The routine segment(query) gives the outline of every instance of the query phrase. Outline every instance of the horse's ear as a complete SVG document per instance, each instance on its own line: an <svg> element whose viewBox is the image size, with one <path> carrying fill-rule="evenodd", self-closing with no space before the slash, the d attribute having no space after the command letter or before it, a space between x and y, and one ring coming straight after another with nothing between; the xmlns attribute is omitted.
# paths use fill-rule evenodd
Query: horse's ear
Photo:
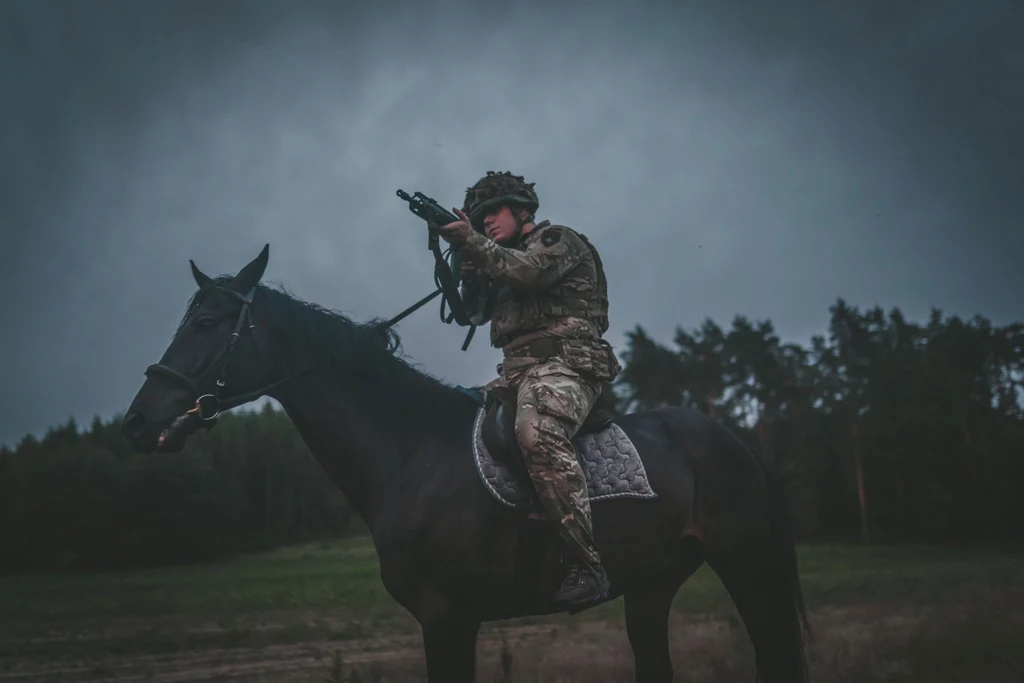
<svg viewBox="0 0 1024 683"><path fill-rule="evenodd" d="M190 259L189 261L194 279L200 289L204 288L211 280L211 278L200 271L194 262Z"/></svg>
<svg viewBox="0 0 1024 683"><path fill-rule="evenodd" d="M243 292L248 290L256 286L262 278L268 262L269 256L269 244L266 244L263 249L257 257L243 268L239 272L232 281L233 288Z"/></svg>

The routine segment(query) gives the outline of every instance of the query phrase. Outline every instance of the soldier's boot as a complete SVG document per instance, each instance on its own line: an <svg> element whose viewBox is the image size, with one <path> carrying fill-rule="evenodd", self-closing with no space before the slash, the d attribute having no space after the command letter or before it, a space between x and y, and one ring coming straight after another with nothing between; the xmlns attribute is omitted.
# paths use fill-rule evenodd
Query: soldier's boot
<svg viewBox="0 0 1024 683"><path fill-rule="evenodd" d="M585 497L586 491L565 497L564 502L549 494L552 489L544 489L547 495L540 496L541 503L554 523L564 544L562 556L566 571L562 582L555 595L556 603L574 605L589 603L608 599L610 583L601 562L600 553L593 537L589 501Z"/></svg>
<svg viewBox="0 0 1024 683"><path fill-rule="evenodd" d="M600 560L600 554L592 535L588 501L576 506L576 513L567 513L553 496L541 495L540 501L549 518L555 525L563 543L562 563L566 570L561 584L555 594L555 603L575 605L608 599L610 583Z"/></svg>
<svg viewBox="0 0 1024 683"><path fill-rule="evenodd" d="M555 601L560 604L579 605L607 600L611 586L604 568L600 563L594 564L586 563L578 559L572 558L567 560L567 570L564 579L555 595Z"/></svg>

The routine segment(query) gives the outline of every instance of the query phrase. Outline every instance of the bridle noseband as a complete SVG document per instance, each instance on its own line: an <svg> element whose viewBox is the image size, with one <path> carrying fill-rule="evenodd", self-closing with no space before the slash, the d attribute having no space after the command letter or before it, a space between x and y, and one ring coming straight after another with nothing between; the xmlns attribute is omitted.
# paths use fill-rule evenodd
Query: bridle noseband
<svg viewBox="0 0 1024 683"><path fill-rule="evenodd" d="M250 320L249 329L254 331L250 308L256 290L255 286L245 295L222 286L216 286L215 289L229 295L243 303L230 341L210 366L215 367L219 361L221 365L213 393L203 393L200 386L206 378L197 382L171 367L158 363L148 366L145 373L147 377L156 374L169 377L186 386L197 397L195 406L184 413L205 422L215 421L223 410L228 410L258 398L274 387L278 386L309 370L312 366L269 384L257 390L221 399L220 392L225 386L225 378L232 354L239 339L242 327L246 319Z"/></svg>

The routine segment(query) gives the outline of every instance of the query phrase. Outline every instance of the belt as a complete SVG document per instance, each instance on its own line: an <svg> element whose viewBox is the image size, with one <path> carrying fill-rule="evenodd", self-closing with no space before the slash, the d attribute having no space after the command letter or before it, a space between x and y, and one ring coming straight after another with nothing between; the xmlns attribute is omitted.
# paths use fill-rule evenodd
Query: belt
<svg viewBox="0 0 1024 683"><path fill-rule="evenodd" d="M527 343L504 350L504 355L511 357L531 357L541 359L561 355L563 351L562 340L557 338L547 337L542 337Z"/></svg>

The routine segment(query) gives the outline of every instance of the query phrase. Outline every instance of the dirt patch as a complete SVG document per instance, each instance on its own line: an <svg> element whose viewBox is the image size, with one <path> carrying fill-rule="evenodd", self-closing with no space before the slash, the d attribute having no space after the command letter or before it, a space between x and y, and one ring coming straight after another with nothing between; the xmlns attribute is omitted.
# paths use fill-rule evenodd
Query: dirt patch
<svg viewBox="0 0 1024 683"><path fill-rule="evenodd" d="M17 654L19 642L5 642L9 654L0 658L0 683L87 681L94 683L177 683L187 681L230 681L234 683L272 683L326 681L335 662L349 675L356 670L359 681L425 681L425 669L419 633L402 632L410 625L404 623L396 634L367 637L316 639L276 644L240 642L232 646L203 646L204 638L217 641L233 628L217 622L155 624L137 620L111 624L80 641L57 629L24 645L32 654ZM555 683L562 681L628 681L633 679L633 659L622 621L563 621L528 625L489 624L482 630L478 651L478 681ZM993 607L976 601L930 606L879 604L820 608L809 615L815 635L811 661L812 681L877 680L912 680L913 663L900 657L901 649L912 639L946 619ZM694 681L751 681L754 676L753 652L741 622L732 614L671 616L672 659L679 678ZM146 654L111 651L107 646L111 638L121 643L133 627L152 633L157 627L191 632L193 648ZM298 622L322 624L324 616L314 614L264 615L253 619L256 630L244 632L254 639L261 632L292 628Z"/></svg>

